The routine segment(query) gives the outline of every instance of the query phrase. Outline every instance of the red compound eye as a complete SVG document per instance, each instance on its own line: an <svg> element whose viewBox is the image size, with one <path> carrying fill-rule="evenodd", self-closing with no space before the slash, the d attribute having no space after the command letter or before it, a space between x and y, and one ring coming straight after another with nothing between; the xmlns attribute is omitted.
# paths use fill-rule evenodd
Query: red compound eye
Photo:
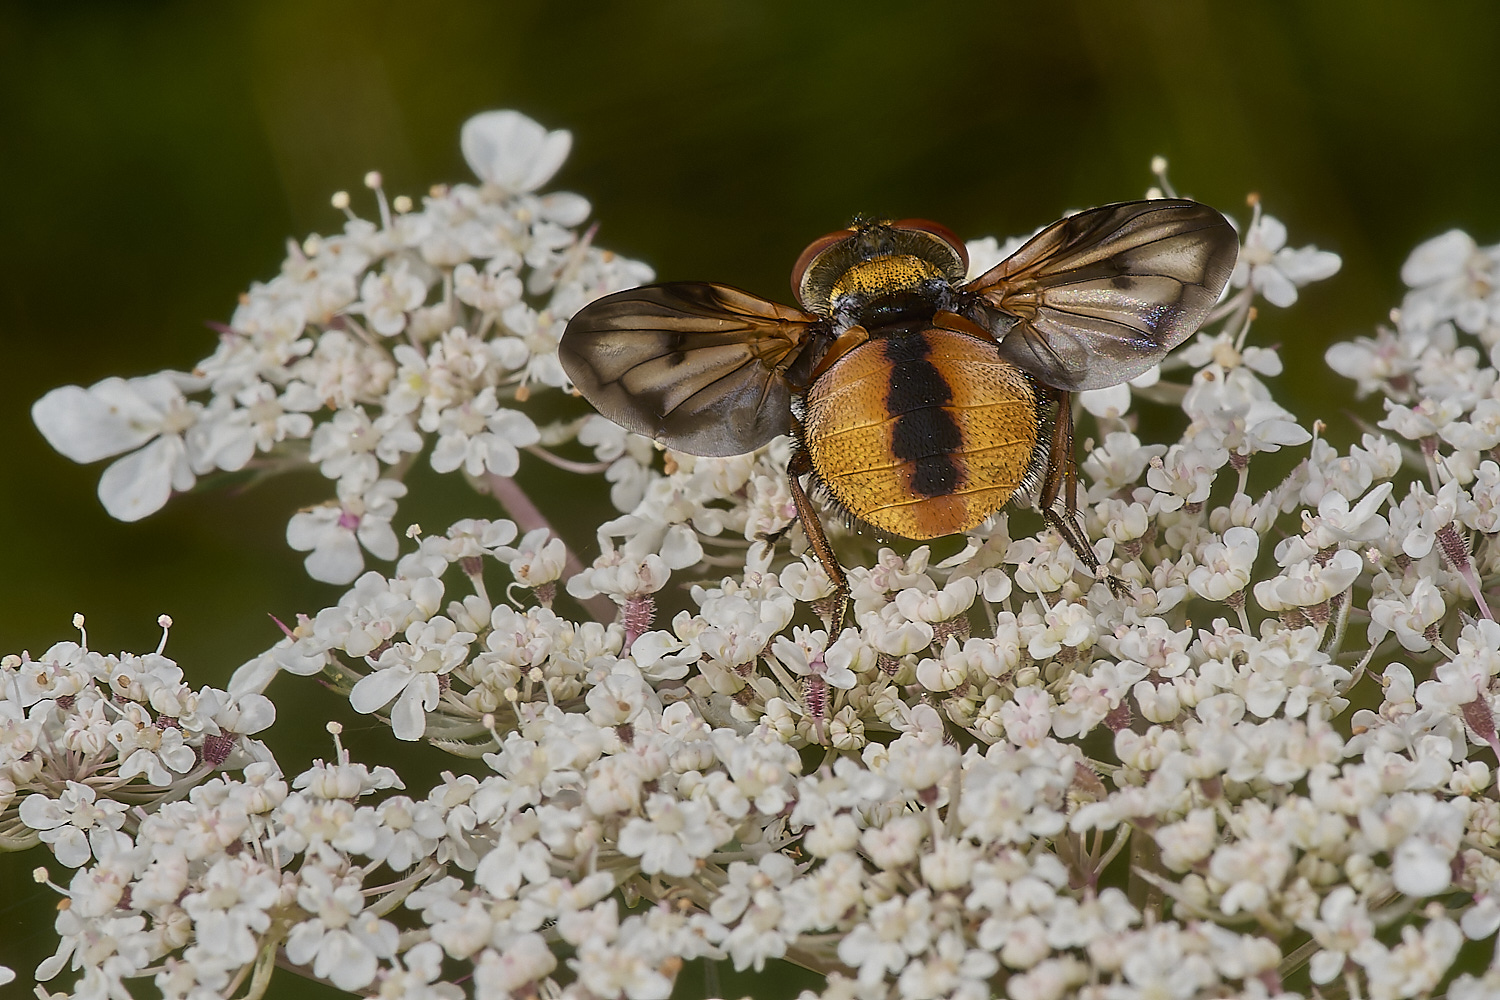
<svg viewBox="0 0 1500 1000"><path fill-rule="evenodd" d="M967 272L969 261L965 244L958 236L945 226L929 220L921 219L902 219L889 224L891 229L915 231L928 234L944 242L957 256L962 263L963 271Z"/></svg>
<svg viewBox="0 0 1500 1000"><path fill-rule="evenodd" d="M801 253L791 272L791 288L799 303L806 308L807 304L803 299L804 288L803 283L807 271L817 257L831 248L855 236L858 230L852 227L830 233L814 241Z"/></svg>

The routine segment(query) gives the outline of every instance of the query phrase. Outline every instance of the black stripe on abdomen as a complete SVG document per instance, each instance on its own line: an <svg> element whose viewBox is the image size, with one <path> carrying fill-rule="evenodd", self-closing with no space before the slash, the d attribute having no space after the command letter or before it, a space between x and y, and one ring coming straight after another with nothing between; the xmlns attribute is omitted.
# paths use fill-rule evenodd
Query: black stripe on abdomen
<svg viewBox="0 0 1500 1000"><path fill-rule="evenodd" d="M891 439L892 452L897 458L914 463L910 486L923 496L932 497L952 494L959 485L961 471L951 455L962 447L962 434L950 413L941 408L952 401L952 391L937 369L927 358L929 344L920 333L885 337L883 345L891 370L887 401L888 412L895 418Z"/></svg>

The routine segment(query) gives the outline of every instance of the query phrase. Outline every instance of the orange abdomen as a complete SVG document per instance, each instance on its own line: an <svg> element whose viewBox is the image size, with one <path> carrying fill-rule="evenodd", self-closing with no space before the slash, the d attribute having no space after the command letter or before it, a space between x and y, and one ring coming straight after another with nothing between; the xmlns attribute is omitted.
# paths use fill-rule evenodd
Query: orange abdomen
<svg viewBox="0 0 1500 1000"><path fill-rule="evenodd" d="M915 333L900 332L874 338L836 360L808 390L804 431L811 464L837 501L858 518L880 530L912 539L927 539L968 530L1002 507L1018 489L1031 465L1038 434L1036 389L1028 376L1016 366L1000 359L992 342L944 328L934 327Z"/></svg>

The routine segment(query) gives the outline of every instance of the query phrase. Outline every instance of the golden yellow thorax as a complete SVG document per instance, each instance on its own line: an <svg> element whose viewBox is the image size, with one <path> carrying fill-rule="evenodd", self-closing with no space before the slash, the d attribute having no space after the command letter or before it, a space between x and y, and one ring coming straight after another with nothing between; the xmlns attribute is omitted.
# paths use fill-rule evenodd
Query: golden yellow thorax
<svg viewBox="0 0 1500 1000"><path fill-rule="evenodd" d="M943 276L941 271L930 261L908 254L876 256L853 264L839 277L830 290L829 301L833 303L850 294L875 296L917 288L926 281Z"/></svg>

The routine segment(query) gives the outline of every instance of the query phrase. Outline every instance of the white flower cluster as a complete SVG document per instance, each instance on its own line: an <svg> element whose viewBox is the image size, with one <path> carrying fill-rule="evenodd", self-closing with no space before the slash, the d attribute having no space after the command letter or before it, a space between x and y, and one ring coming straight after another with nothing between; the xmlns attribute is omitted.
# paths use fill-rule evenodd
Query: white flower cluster
<svg viewBox="0 0 1500 1000"><path fill-rule="evenodd" d="M508 111L468 122L462 146L484 184L437 190L420 212L405 204L294 249L282 276L249 292L217 352L194 372L57 390L36 405L37 424L72 458L117 456L99 487L111 512L140 517L210 468L317 466L336 483L337 503L294 517L288 533L315 576L354 585L237 672L228 692L191 691L163 655L104 657L71 643L0 666L0 820L10 848L45 840L72 873L43 981L77 970L62 996L123 997L133 981L174 999L265 995L277 965L382 998L666 998L692 959L756 970L783 959L825 974L824 998L1129 999L1339 995L1375 999L1500 996L1500 807L1493 786L1500 632L1485 597L1500 571L1500 382L1488 350L1500 340L1500 252L1453 233L1418 248L1403 274L1413 287L1392 330L1329 350L1330 365L1386 399L1387 419L1343 452L1271 399L1277 352L1247 344L1259 299L1290 306L1298 286L1337 271L1336 255L1285 246L1286 228L1256 206L1233 292L1158 379L1083 400L1097 427L1083 463L1086 528L1101 564L1129 586L1120 597L1051 531L1028 534L1002 515L940 554L877 549L853 532L831 533L851 580L853 623L829 628L831 582L818 560L767 542L796 516L785 480L786 440L734 459L664 453L596 416L540 427L526 411L532 388L564 384L554 351L564 321L587 300L650 274L590 245L581 198L533 193L560 165L569 140ZM270 719L264 688L278 672L321 676L395 731L481 763L412 798L395 772L338 758L289 780L251 735ZM389 573L364 572L360 548L389 560L404 471L428 447L434 469L464 472L503 503L509 518L463 521L410 545ZM586 476L622 513L596 530L600 555L584 566L512 479L520 450ZM1131 396L1180 405L1187 427L1172 444L1141 442ZM1280 449L1299 457L1289 476L1251 486Z"/></svg>
<svg viewBox="0 0 1500 1000"><path fill-rule="evenodd" d="M532 387L565 385L555 346L570 315L593 297L652 279L650 268L592 247L590 234L576 231L591 211L588 201L572 193L534 194L559 169L572 144L568 132L552 132L513 111L477 115L463 127L463 151L482 184L435 188L419 210L404 196L387 203L378 173L365 178L379 200L379 223L355 217L343 192L333 202L350 216L343 234L291 244L281 275L245 293L215 351L188 374L175 372L54 389L33 405L33 420L52 446L79 463L120 455L99 480L99 497L110 514L125 521L148 516L209 471L276 471L312 463L334 483L335 500L292 516L286 536L316 580L349 584L364 569L364 553L392 561L399 551L393 524L407 466L432 442L428 461L436 471L511 477L519 466L519 449L538 444L542 432L528 415L508 404L526 400ZM577 435L577 427L552 430L557 444Z"/></svg>

